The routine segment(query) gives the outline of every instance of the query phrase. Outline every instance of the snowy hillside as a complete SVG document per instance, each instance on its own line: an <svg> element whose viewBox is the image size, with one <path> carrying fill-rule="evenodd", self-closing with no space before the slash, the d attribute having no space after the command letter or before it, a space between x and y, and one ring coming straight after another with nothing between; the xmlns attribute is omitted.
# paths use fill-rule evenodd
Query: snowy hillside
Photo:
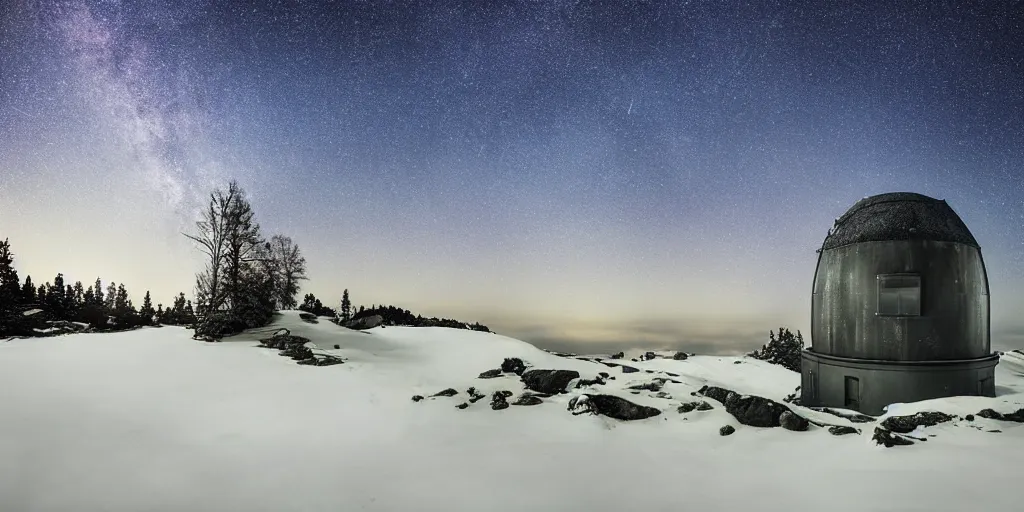
<svg viewBox="0 0 1024 512"><path fill-rule="evenodd" d="M819 424L855 427L861 433L837 436L814 424L805 432L742 425L717 399L692 395L708 384L781 402L800 382L796 373L750 358L697 356L684 360L589 360L555 355L502 335L444 328L378 328L363 332L347 330L323 320L313 325L286 311L272 327L216 343L194 342L190 331L172 327L107 334L84 334L0 342L0 511L302 511L373 510L403 511L728 510L1016 510L1020 502L1016 453L1024 453L1023 424L984 418L958 418L907 434L928 441L887 449L870 440L877 422L859 423L831 414L790 405L797 414ZM998 398L967 397L893 406L891 413L903 415L930 410L965 416L989 408L1006 414L1024 407L1024 355L1009 353L997 367ZM607 373L605 383L576 388L577 378L568 383L569 392L540 398L540 405L491 408L494 392L509 391L511 404L524 394L524 382L512 372L479 379L481 372L498 369L506 358L520 358L532 369L572 370L588 381ZM325 367L302 366L257 343L280 327L313 341L314 352L339 356L345 364ZM661 411L656 417L626 422L599 415L570 413L569 403L583 394L616 396ZM703 401L713 409L677 412L681 405ZM430 397L449 387L459 392L451 397ZM718 432L727 424L737 430L727 437ZM470 403L469 387L485 397Z"/></svg>

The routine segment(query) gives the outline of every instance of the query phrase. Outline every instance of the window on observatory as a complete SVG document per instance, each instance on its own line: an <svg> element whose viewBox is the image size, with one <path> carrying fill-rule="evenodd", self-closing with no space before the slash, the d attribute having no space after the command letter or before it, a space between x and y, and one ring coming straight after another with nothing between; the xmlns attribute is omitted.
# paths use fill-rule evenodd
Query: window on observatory
<svg viewBox="0 0 1024 512"><path fill-rule="evenodd" d="M877 316L921 316L921 280L919 275L903 274L877 275L878 288L877 307Z"/></svg>

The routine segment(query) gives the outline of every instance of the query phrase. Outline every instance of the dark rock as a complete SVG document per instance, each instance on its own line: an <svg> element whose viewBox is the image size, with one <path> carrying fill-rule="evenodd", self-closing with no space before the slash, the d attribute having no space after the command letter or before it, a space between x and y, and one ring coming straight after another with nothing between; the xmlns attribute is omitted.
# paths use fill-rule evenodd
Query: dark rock
<svg viewBox="0 0 1024 512"><path fill-rule="evenodd" d="M518 375L522 375L526 369L525 363L519 358L506 358L501 365L502 372L509 373L514 373Z"/></svg>
<svg viewBox="0 0 1024 512"><path fill-rule="evenodd" d="M1024 423L1024 407L1014 412L1005 414L997 412L991 409L985 409L979 412L978 415L984 418L1011 422Z"/></svg>
<svg viewBox="0 0 1024 512"><path fill-rule="evenodd" d="M335 344L334 347L335 350L340 349L340 345L339 344Z"/></svg>
<svg viewBox="0 0 1024 512"><path fill-rule="evenodd" d="M411 398L414 402L418 402L424 399L424 397L420 395L415 395Z"/></svg>
<svg viewBox="0 0 1024 512"><path fill-rule="evenodd" d="M624 366L621 366L623 374L624 373L635 373L639 371L639 370L633 367L622 365Z"/></svg>
<svg viewBox="0 0 1024 512"><path fill-rule="evenodd" d="M478 392L475 387L471 387L467 390L467 394L471 397L469 398L470 403L474 403L479 400L485 398L485 395Z"/></svg>
<svg viewBox="0 0 1024 512"><path fill-rule="evenodd" d="M469 404L464 402L456 406L456 408L461 409L465 409L469 407Z"/></svg>
<svg viewBox="0 0 1024 512"><path fill-rule="evenodd" d="M644 360L652 360L656 358L656 354L653 352L647 351L642 358Z"/></svg>
<svg viewBox="0 0 1024 512"><path fill-rule="evenodd" d="M504 398L508 398L512 396L513 396L513 392L506 390L500 390L496 392L495 391L495 395L499 395L503 397ZM549 396L551 395L546 395Z"/></svg>
<svg viewBox="0 0 1024 512"><path fill-rule="evenodd" d="M704 401L701 401L697 404L696 409L698 411L706 411L711 410L714 408L708 402Z"/></svg>
<svg viewBox="0 0 1024 512"><path fill-rule="evenodd" d="M630 386L629 385L628 389L637 390L643 390L655 392L662 390L662 385L656 382L651 382Z"/></svg>
<svg viewBox="0 0 1024 512"><path fill-rule="evenodd" d="M672 377L678 377L681 375L670 372L665 372L666 374Z"/></svg>
<svg viewBox="0 0 1024 512"><path fill-rule="evenodd" d="M854 427L846 426L840 426L831 426L828 430L830 434L838 436L850 434L858 434L861 432Z"/></svg>
<svg viewBox="0 0 1024 512"><path fill-rule="evenodd" d="M631 358L631 361L635 362L639 362L640 361L636 358Z"/></svg>
<svg viewBox="0 0 1024 512"><path fill-rule="evenodd" d="M787 430L796 431L806 431L809 426L808 420L792 412L787 410L780 415L779 420L780 425Z"/></svg>
<svg viewBox="0 0 1024 512"><path fill-rule="evenodd" d="M950 415L939 412L920 412L910 416L891 416L882 421L880 425L883 428L892 432L904 434L910 433L919 427L927 427L950 421L954 418Z"/></svg>
<svg viewBox="0 0 1024 512"><path fill-rule="evenodd" d="M597 379L581 379L576 383L575 388L578 389L590 386L597 385L605 385L606 383L602 377Z"/></svg>
<svg viewBox="0 0 1024 512"><path fill-rule="evenodd" d="M350 321L344 326L351 329L362 330L371 329L382 325L384 320L381 315L371 315Z"/></svg>
<svg viewBox="0 0 1024 512"><path fill-rule="evenodd" d="M449 388L432 395L432 397L449 397L457 395L458 391L453 388Z"/></svg>
<svg viewBox="0 0 1024 512"><path fill-rule="evenodd" d="M992 433L1002 433L1002 431L997 429L990 429L992 430L988 430L985 432Z"/></svg>
<svg viewBox="0 0 1024 512"><path fill-rule="evenodd" d="M673 360L684 360L688 359L688 355L686 353L679 351L681 352L676 352L673 356Z"/></svg>
<svg viewBox="0 0 1024 512"><path fill-rule="evenodd" d="M645 370L644 369L645 373L651 374L655 373L653 372L655 371L647 369L649 370Z"/></svg>
<svg viewBox="0 0 1024 512"><path fill-rule="evenodd" d="M666 399L670 399L672 398L670 394L666 392L662 391L661 391L654 395L658 398Z"/></svg>
<svg viewBox="0 0 1024 512"><path fill-rule="evenodd" d="M677 412L680 413L687 413L691 412L696 409L698 404L695 402L691 402L687 403L683 403L678 407Z"/></svg>
<svg viewBox="0 0 1024 512"><path fill-rule="evenodd" d="M872 439L879 445L883 445L886 447L914 445L914 442L903 436L880 427L876 427Z"/></svg>
<svg viewBox="0 0 1024 512"><path fill-rule="evenodd" d="M704 385L698 392L700 395L717 400L724 405L727 400L729 395L735 393L727 389L715 386L710 386Z"/></svg>
<svg viewBox="0 0 1024 512"><path fill-rule="evenodd" d="M478 378L483 379L488 379L500 377L502 376L502 369L491 369L493 370L488 370L479 374Z"/></svg>
<svg viewBox="0 0 1024 512"><path fill-rule="evenodd" d="M311 313L303 312L299 314L301 320L310 323L317 324L318 322L317 316Z"/></svg>
<svg viewBox="0 0 1024 512"><path fill-rule="evenodd" d="M509 403L507 402L507 398L511 393L509 395L505 395L503 391L499 391L492 394L492 399L490 403L491 408L496 411L505 409L509 407Z"/></svg>
<svg viewBox="0 0 1024 512"><path fill-rule="evenodd" d="M607 416L619 420L627 421L644 419L659 415L661 410L651 407L639 405L619 397L610 395L588 395L584 394L571 399L567 408L575 415L588 413Z"/></svg>
<svg viewBox="0 0 1024 512"><path fill-rule="evenodd" d="M297 359L297 364L299 365L303 365L316 366L317 364L317 359L315 358L308 358L310 359L298 360Z"/></svg>
<svg viewBox="0 0 1024 512"><path fill-rule="evenodd" d="M621 366L620 364L614 363L603 361L600 363L608 367L613 368Z"/></svg>
<svg viewBox="0 0 1024 512"><path fill-rule="evenodd" d="M739 396L734 393L728 397L725 405L727 411L735 417L741 424L758 427L776 427L781 426L780 417L783 413L790 411L787 407L769 399L757 396Z"/></svg>
<svg viewBox="0 0 1024 512"><path fill-rule="evenodd" d="M624 357L624 352L619 352L610 356L613 359L623 359Z"/></svg>
<svg viewBox="0 0 1024 512"><path fill-rule="evenodd" d="M723 436L727 436L732 434L735 432L735 428L733 426L729 425L724 425L726 426L721 427L719 431L720 435Z"/></svg>
<svg viewBox="0 0 1024 512"><path fill-rule="evenodd" d="M293 345L281 351L279 355L285 356L297 361L312 359L314 356L312 350L302 345Z"/></svg>
<svg viewBox="0 0 1024 512"><path fill-rule="evenodd" d="M522 373L522 380L527 388L533 391L550 394L564 393L567 387L571 381L580 377L579 372L572 370L530 370Z"/></svg>
<svg viewBox="0 0 1024 512"><path fill-rule="evenodd" d="M965 416L965 420L969 422L975 421L974 420L975 418L973 414L969 414Z"/></svg>
<svg viewBox="0 0 1024 512"><path fill-rule="evenodd" d="M339 358L330 356L326 356L318 358L316 365L321 367L326 366L331 366L336 365L343 364L343 360Z"/></svg>
<svg viewBox="0 0 1024 512"><path fill-rule="evenodd" d="M517 398L512 404L518 406L529 406L538 405L544 402L536 396L531 394L525 393Z"/></svg>
<svg viewBox="0 0 1024 512"><path fill-rule="evenodd" d="M600 372L599 371L598 376L604 378L608 378L610 375L606 372Z"/></svg>
<svg viewBox="0 0 1024 512"><path fill-rule="evenodd" d="M738 361L734 361L733 364L742 364L743 361L737 360Z"/></svg>

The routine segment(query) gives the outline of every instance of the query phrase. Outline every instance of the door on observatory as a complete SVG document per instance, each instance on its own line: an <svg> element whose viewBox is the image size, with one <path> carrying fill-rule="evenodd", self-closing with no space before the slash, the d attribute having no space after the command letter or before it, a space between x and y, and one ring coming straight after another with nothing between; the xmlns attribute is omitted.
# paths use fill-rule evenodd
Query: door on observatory
<svg viewBox="0 0 1024 512"><path fill-rule="evenodd" d="M852 410L860 410L860 400L859 379L855 377L845 376L845 399L844 404L845 408Z"/></svg>

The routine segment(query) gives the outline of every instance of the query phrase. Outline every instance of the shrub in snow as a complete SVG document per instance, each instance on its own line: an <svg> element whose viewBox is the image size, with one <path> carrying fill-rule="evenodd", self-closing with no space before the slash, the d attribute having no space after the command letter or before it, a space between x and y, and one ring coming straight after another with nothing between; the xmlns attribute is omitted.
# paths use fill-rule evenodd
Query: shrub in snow
<svg viewBox="0 0 1024 512"><path fill-rule="evenodd" d="M892 416L887 418L881 422L880 426L890 431L905 434L912 432L919 427L928 427L953 420L953 416L939 412L920 412L910 416Z"/></svg>
<svg viewBox="0 0 1024 512"><path fill-rule="evenodd" d="M195 328L195 337L206 337L219 338L239 333L245 329L245 324L240 320L225 312L218 312L207 315Z"/></svg>
<svg viewBox="0 0 1024 512"><path fill-rule="evenodd" d="M571 381L580 377L579 372L572 370L531 370L523 373L521 378L526 388L540 393L551 394L564 393Z"/></svg>
<svg viewBox="0 0 1024 512"><path fill-rule="evenodd" d="M619 397L611 395L588 395L584 394L571 399L567 408L575 415L587 413L606 416L620 420L627 421L644 419L659 415L661 411L656 408L639 405Z"/></svg>
<svg viewBox="0 0 1024 512"><path fill-rule="evenodd" d="M506 358L502 363L501 367L501 371L507 373L514 373L521 376L526 369L525 363L519 358Z"/></svg>
<svg viewBox="0 0 1024 512"><path fill-rule="evenodd" d="M846 426L831 426L828 430L830 434L838 436L850 434L858 434L861 432L854 427Z"/></svg>
<svg viewBox="0 0 1024 512"><path fill-rule="evenodd" d="M673 356L674 361L675 360L685 360L689 357L686 353L679 351L681 352L676 352Z"/></svg>
<svg viewBox="0 0 1024 512"><path fill-rule="evenodd" d="M709 403L705 401L700 401L702 402L699 402L696 408L697 411L705 411L712 410L713 408L710 403Z"/></svg>
<svg viewBox="0 0 1024 512"><path fill-rule="evenodd" d="M455 407L461 410L461 409L465 409L469 407L469 404L464 402L460 404Z"/></svg>
<svg viewBox="0 0 1024 512"><path fill-rule="evenodd" d="M801 372L801 355L804 345L802 335L799 330L795 335L787 329L779 327L778 338L774 332L770 332L770 341L759 350L752 352L747 356L774 364L780 365L792 371Z"/></svg>
<svg viewBox="0 0 1024 512"><path fill-rule="evenodd" d="M418 402L424 400L424 397L420 395L415 395L411 398L414 402Z"/></svg>
<svg viewBox="0 0 1024 512"><path fill-rule="evenodd" d="M502 369L491 369L493 370L488 370L479 374L478 378L483 379L488 379L500 377L502 376Z"/></svg>
<svg viewBox="0 0 1024 512"><path fill-rule="evenodd" d="M652 360L656 358L656 354L653 352L649 351L642 355L640 359L643 360Z"/></svg>
<svg viewBox="0 0 1024 512"><path fill-rule="evenodd" d="M610 356L613 359L623 359L624 357L624 352L619 352Z"/></svg>
<svg viewBox="0 0 1024 512"><path fill-rule="evenodd" d="M726 426L721 427L718 433L722 436L727 436L732 434L735 432L735 428L733 426L729 425L724 425Z"/></svg>
<svg viewBox="0 0 1024 512"><path fill-rule="evenodd" d="M470 397L470 403L474 403L480 399L485 398L485 395L478 392L475 387L471 387L467 389L467 393Z"/></svg>
<svg viewBox="0 0 1024 512"><path fill-rule="evenodd" d="M315 324L319 323L318 322L317 316L311 313L303 312L299 314L301 320L310 323Z"/></svg>

